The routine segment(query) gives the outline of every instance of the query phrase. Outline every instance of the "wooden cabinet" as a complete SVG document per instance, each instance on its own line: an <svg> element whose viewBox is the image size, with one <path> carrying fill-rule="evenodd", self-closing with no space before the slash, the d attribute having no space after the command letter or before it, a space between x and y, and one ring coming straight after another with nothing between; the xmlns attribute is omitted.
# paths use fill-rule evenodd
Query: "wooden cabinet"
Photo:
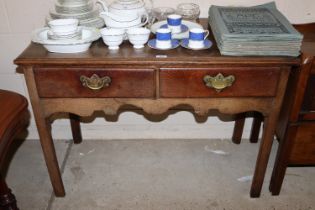
<svg viewBox="0 0 315 210"><path fill-rule="evenodd" d="M301 63L297 71L292 71L290 75L283 103L276 128L276 132L279 142L278 150L269 188L273 195L279 195L287 167L291 165L315 165L315 23L300 25L295 26L304 36L301 50L302 54L301 59ZM240 141L244 124L245 115L243 113L236 121L234 129L234 133L232 138L235 143L240 143ZM254 143L257 142L261 121L263 121L263 116L254 114L254 119L252 127L252 132L249 140Z"/></svg>
<svg viewBox="0 0 315 210"><path fill-rule="evenodd" d="M301 59L301 65L298 71L294 72L290 77L281 112L279 122L277 128L277 135L279 139L279 146L273 172L269 189L273 195L277 195L280 193L281 187L285 174L286 168L291 165L315 165L315 57L315 24L297 25L296 27L300 32L304 34L304 40L302 46L302 51L303 55Z"/></svg>
<svg viewBox="0 0 315 210"><path fill-rule="evenodd" d="M314 49L314 53L312 56L306 52L302 59L302 64L299 71L290 78L289 86L287 90L285 102L283 105L282 110L277 128L277 134L279 141L279 146L269 188L273 195L277 195L280 193L282 184L287 167L291 165L315 165L315 119L313 102L314 100L314 76L315 76L311 70L315 65L315 61L313 55L315 56L315 47ZM315 30L315 23L312 28Z"/></svg>
<svg viewBox="0 0 315 210"><path fill-rule="evenodd" d="M315 164L315 122L302 122L297 125L292 125L287 129L291 129L295 130L296 129L296 133L295 136L292 141L292 149L289 155L289 164L293 164L295 165L299 164L304 165L308 165ZM296 128L291 127L296 126Z"/></svg>
<svg viewBox="0 0 315 210"><path fill-rule="evenodd" d="M310 112L315 112L315 76L315 65L313 65L313 71L310 73L309 78L307 84L307 86L305 90L305 94L303 103L301 109L301 111L305 113Z"/></svg>
<svg viewBox="0 0 315 210"><path fill-rule="evenodd" d="M279 140L279 146L269 188L273 195L278 195L280 192L286 169L289 165L315 165L315 23L300 25L295 26L304 36L302 47L301 65L297 71L292 71L287 86L283 104L276 129L276 133ZM244 124L244 114L238 120L237 118L234 130L233 139L234 143L240 143L240 141ZM255 115L252 128L252 133L250 139L251 142L256 142L263 117Z"/></svg>

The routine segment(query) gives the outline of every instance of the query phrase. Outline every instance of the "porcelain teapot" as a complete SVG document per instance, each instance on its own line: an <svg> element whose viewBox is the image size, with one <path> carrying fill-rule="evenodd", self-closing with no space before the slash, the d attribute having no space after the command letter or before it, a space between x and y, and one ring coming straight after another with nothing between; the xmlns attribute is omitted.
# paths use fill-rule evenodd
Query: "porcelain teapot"
<svg viewBox="0 0 315 210"><path fill-rule="evenodd" d="M117 0L108 6L107 5L103 0L97 0L97 4L98 2L102 7L104 11L100 13L100 16L104 19L106 26L110 27L119 28L125 28L145 25L148 21L149 18L148 13L146 9L145 4L142 0Z"/></svg>

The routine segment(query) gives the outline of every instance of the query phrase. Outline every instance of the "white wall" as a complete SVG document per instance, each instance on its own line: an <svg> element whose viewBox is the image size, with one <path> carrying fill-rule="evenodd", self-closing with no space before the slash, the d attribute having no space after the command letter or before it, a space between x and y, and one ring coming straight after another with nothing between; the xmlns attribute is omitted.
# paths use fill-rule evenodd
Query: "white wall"
<svg viewBox="0 0 315 210"><path fill-rule="evenodd" d="M196 123L192 115L187 112L181 112L170 116L164 121L158 123L146 121L141 115L130 112L120 115L118 122L107 122L99 118L91 123L84 123L82 127L83 137L87 139L108 139L115 138L119 139L132 138L230 138L233 125L231 122L225 123L221 122L215 117L210 118L204 123ZM44 25L44 20L50 9L53 6L54 0L0 0L0 89L12 90L20 93L28 97L23 75L15 73L15 66L12 62L30 42L30 37L31 31ZM277 0L276 2L278 7L292 23L303 23L315 21L315 0ZM207 17L208 8L212 4L218 5L245 6L250 6L269 2L265 0L197 0L192 2L199 4L201 8L201 17ZM59 139L67 139L71 138L68 120L56 120L53 125L53 137ZM181 0L153 0L155 6L168 6L175 7L178 3L187 1ZM29 139L38 138L36 127L33 118L29 130ZM245 132L245 137L248 137L249 121L247 121Z"/></svg>

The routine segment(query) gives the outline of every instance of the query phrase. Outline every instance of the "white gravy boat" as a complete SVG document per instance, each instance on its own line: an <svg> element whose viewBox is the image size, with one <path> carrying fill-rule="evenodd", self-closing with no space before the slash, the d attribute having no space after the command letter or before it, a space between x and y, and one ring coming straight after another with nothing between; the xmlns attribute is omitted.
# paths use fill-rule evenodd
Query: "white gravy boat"
<svg viewBox="0 0 315 210"><path fill-rule="evenodd" d="M138 9L136 10L129 6L123 5L123 6L118 12L118 9L110 6L108 8L107 6L103 1L99 0L97 0L97 4L98 2L102 7L104 11L100 13L100 17L104 19L106 26L112 28L123 28L140 27L144 25L148 22L148 14L141 9L141 10ZM127 4L131 6L133 5L131 4Z"/></svg>

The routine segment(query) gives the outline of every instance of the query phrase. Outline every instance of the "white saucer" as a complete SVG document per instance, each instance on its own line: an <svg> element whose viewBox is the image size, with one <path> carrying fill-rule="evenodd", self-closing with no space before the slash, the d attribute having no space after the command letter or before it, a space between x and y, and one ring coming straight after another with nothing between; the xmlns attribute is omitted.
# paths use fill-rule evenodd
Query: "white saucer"
<svg viewBox="0 0 315 210"><path fill-rule="evenodd" d="M193 48L188 46L189 40L188 38L184 39L180 42L180 44L181 46L188 49L195 50L203 50L211 48L211 47L213 43L209 40L208 39L204 40L204 47L200 48Z"/></svg>
<svg viewBox="0 0 315 210"><path fill-rule="evenodd" d="M49 39L47 33L50 29L49 27L46 27L35 30L32 34L32 41L36 43L42 44L49 52L66 53L76 53L86 51L90 46L92 42L100 38L101 37L100 33L98 29L92 27L88 27L80 26L82 30L82 35L81 39L65 39L53 40Z"/></svg>
<svg viewBox="0 0 315 210"><path fill-rule="evenodd" d="M173 45L169 48L158 48L156 45L156 39L152 39L148 41L148 46L154 49L161 50L168 50L177 48L179 45L179 41L177 40L171 40L171 45Z"/></svg>
<svg viewBox="0 0 315 210"><path fill-rule="evenodd" d="M185 20L182 20L182 24L187 26L189 28L187 29L196 28L203 28L200 24L193 22ZM167 22L165 19L164 21L160 21L156 23L153 24L150 28L151 32L155 34L157 30L158 29L163 25L167 24ZM172 38L175 39L181 39L188 38L189 36L189 31L185 31L187 32L172 34Z"/></svg>
<svg viewBox="0 0 315 210"><path fill-rule="evenodd" d="M182 24L181 27L181 31L176 33L174 33L172 32L173 37L175 35L173 34L183 33L187 32L189 29L185 24ZM164 24L159 28L168 28L168 24Z"/></svg>

